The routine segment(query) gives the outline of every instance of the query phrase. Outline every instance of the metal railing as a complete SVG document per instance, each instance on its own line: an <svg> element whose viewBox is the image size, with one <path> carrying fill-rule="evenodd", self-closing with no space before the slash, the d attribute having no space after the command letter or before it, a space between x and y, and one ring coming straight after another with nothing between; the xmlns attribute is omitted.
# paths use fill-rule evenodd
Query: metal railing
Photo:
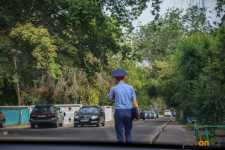
<svg viewBox="0 0 225 150"><path fill-rule="evenodd" d="M208 128L212 127L216 128L214 127L218 128L221 127L225 128L225 125L207 125L197 128L195 123L195 134L198 138L198 131L200 135L200 142L201 140L201 134L200 129L205 128L206 130L207 141L209 141Z"/></svg>

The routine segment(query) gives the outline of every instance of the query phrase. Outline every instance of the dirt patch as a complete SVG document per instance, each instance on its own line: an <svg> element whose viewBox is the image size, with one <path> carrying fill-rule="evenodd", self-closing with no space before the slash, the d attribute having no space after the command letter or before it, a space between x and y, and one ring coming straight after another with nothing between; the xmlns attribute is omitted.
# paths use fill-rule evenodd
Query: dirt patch
<svg viewBox="0 0 225 150"><path fill-rule="evenodd" d="M105 122L106 126L111 126L115 125L114 119L113 121L107 121Z"/></svg>
<svg viewBox="0 0 225 150"><path fill-rule="evenodd" d="M12 128L27 128L31 126L29 125L20 125L16 126L4 126L3 128L7 129Z"/></svg>
<svg viewBox="0 0 225 150"><path fill-rule="evenodd" d="M194 133L192 134L188 133L190 134L187 134L187 137L189 141L197 141L197 139Z"/></svg>
<svg viewBox="0 0 225 150"><path fill-rule="evenodd" d="M221 137L222 136L217 137L219 136L215 136L215 139L218 139L222 141L223 142L225 142L225 136Z"/></svg>

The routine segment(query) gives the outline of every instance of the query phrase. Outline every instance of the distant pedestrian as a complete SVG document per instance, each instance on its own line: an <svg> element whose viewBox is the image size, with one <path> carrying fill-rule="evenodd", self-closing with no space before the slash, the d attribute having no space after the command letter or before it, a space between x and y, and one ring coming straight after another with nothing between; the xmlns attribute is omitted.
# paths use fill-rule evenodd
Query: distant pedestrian
<svg viewBox="0 0 225 150"><path fill-rule="evenodd" d="M176 117L176 111L174 109L173 116L174 117Z"/></svg>
<svg viewBox="0 0 225 150"><path fill-rule="evenodd" d="M116 82L115 86L110 89L110 93L108 94L107 99L109 102L115 98L115 102L114 107L115 112L114 116L115 122L115 128L117 136L117 141L122 144L124 137L123 129L125 129L126 144L127 143L132 143L132 135L131 133L133 120L138 121L132 117L132 100L133 102L135 107L137 107L139 112L138 104L136 98L137 98L134 90L132 86L129 85L124 83L124 76L128 75L127 74L127 72L121 69L116 69L118 70L113 71L112 76L115 77L116 81Z"/></svg>

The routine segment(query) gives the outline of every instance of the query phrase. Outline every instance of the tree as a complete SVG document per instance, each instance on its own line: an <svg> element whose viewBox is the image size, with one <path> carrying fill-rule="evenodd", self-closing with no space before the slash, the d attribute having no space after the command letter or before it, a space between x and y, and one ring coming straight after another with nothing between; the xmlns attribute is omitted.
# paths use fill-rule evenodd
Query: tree
<svg viewBox="0 0 225 150"><path fill-rule="evenodd" d="M4 98L1 102L5 105L9 101L14 102L15 98L8 95L15 95L16 90L10 86L18 82L20 89L19 93L30 99L41 94L40 98L49 99L53 98L55 94L51 91L60 85L62 86L58 89L65 87L60 84L59 79L70 79L70 76L62 73L65 69L70 70L77 69L84 73L88 83L93 86L97 83L91 81L91 77L95 76L96 72L100 72L101 67L106 68L100 64L107 64L107 53L111 53L115 54L123 50L120 42L123 35L121 26L132 29L131 20L139 16L143 10L147 7L146 2L149 0L131 1L115 1L95 0L91 1L87 0L69 0L65 1L57 0L36 0L32 1L20 0L14 0L10 1L2 0L0 3L0 38L1 42L0 47L1 73L0 77L1 85L0 90ZM63 98L70 96L74 88L69 80L66 88L71 92L64 92ZM46 81L45 78L51 78L55 83L50 86L43 85L40 81ZM104 8L111 11L111 16L107 16L104 11ZM13 68L13 58L14 58L17 68ZM43 95L42 90L44 87L46 93ZM127 9L131 6L132 10ZM61 92L66 91L61 89ZM86 91L89 89L86 87ZM47 97L43 96L47 94Z"/></svg>

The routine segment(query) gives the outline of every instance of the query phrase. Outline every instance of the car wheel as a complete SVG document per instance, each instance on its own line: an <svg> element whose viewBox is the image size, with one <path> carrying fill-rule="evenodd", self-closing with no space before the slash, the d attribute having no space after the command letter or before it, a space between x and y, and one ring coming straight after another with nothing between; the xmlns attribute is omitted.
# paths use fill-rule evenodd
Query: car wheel
<svg viewBox="0 0 225 150"><path fill-rule="evenodd" d="M31 123L31 128L35 128L35 124L33 123Z"/></svg>
<svg viewBox="0 0 225 150"><path fill-rule="evenodd" d="M145 118L142 119L145 120Z"/></svg>
<svg viewBox="0 0 225 150"><path fill-rule="evenodd" d="M63 127L64 123L64 120L62 120L61 124L60 122L60 127Z"/></svg>
<svg viewBox="0 0 225 150"><path fill-rule="evenodd" d="M74 127L77 127L77 125L78 124L74 123Z"/></svg>
<svg viewBox="0 0 225 150"><path fill-rule="evenodd" d="M84 127L84 125L81 125L81 127Z"/></svg>
<svg viewBox="0 0 225 150"><path fill-rule="evenodd" d="M41 128L44 126L42 124L38 124L38 127Z"/></svg>

